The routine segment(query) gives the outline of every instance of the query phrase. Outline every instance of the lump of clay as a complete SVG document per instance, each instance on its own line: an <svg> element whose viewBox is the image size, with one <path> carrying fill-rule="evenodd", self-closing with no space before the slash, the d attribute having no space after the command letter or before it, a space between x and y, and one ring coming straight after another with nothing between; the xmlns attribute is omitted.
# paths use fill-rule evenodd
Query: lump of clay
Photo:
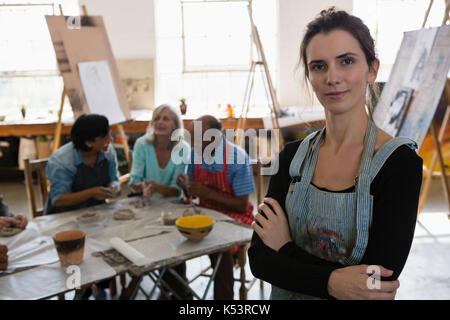
<svg viewBox="0 0 450 320"><path fill-rule="evenodd" d="M120 209L116 211L115 211L113 216L115 220L129 220L134 219L135 215L135 214L132 210L128 209Z"/></svg>
<svg viewBox="0 0 450 320"><path fill-rule="evenodd" d="M183 215L183 217L187 216L198 215L202 214L202 212L200 208L196 207L191 207L189 208L184 210Z"/></svg>
<svg viewBox="0 0 450 320"><path fill-rule="evenodd" d="M164 225L174 225L176 221L178 218L179 217L175 215L171 212L167 212L162 211L161 213L161 217Z"/></svg>
<svg viewBox="0 0 450 320"><path fill-rule="evenodd" d="M133 207L139 209L150 205L151 204L151 200L149 199L140 199L130 202L130 205L135 206Z"/></svg>
<svg viewBox="0 0 450 320"><path fill-rule="evenodd" d="M12 227L2 227L4 228L0 229L0 237L9 237L17 234L24 230L23 229Z"/></svg>
<svg viewBox="0 0 450 320"><path fill-rule="evenodd" d="M80 222L85 222L85 223L97 221L99 219L99 215L98 212L87 212L77 217L77 220Z"/></svg>

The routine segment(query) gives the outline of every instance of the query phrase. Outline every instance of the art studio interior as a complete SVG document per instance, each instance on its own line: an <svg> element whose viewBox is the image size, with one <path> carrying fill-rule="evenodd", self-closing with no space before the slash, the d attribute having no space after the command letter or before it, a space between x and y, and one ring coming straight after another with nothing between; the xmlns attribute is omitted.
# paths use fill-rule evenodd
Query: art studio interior
<svg viewBox="0 0 450 320"><path fill-rule="evenodd" d="M450 225L450 0L0 0L0 300L277 300L316 299L347 300L450 300Z"/></svg>

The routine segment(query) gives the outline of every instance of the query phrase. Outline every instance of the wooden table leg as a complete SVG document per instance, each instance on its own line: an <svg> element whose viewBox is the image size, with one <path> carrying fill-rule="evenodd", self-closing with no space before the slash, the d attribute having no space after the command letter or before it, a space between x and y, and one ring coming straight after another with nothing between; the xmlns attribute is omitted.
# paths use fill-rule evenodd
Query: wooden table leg
<svg viewBox="0 0 450 320"><path fill-rule="evenodd" d="M109 285L110 292L111 296L115 296L117 293L117 288L116 277L112 277L114 278L111 278Z"/></svg>
<svg viewBox="0 0 450 320"><path fill-rule="evenodd" d="M245 265L246 263L246 249L247 245L243 246L240 246L238 253L238 264L240 268L240 284L241 282L240 291L240 300L247 300L247 296L248 292L246 285Z"/></svg>

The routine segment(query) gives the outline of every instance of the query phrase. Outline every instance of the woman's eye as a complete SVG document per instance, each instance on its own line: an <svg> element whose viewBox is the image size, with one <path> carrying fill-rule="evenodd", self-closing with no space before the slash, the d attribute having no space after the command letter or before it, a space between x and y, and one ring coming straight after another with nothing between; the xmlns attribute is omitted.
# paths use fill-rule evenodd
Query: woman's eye
<svg viewBox="0 0 450 320"><path fill-rule="evenodd" d="M316 65L312 65L311 68L312 71L320 71L325 69L325 66L322 64L314 64Z"/></svg>
<svg viewBox="0 0 450 320"><path fill-rule="evenodd" d="M348 65L353 63L354 62L353 59L350 58L346 58L342 60L342 62L344 65Z"/></svg>

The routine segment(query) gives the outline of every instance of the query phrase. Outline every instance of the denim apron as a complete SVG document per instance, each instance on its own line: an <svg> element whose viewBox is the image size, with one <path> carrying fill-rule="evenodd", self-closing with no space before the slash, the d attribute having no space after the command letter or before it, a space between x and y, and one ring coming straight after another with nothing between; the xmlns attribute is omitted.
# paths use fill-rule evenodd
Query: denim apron
<svg viewBox="0 0 450 320"><path fill-rule="evenodd" d="M110 183L108 160L105 158L92 167L84 163L78 164L73 184L72 185L72 192L78 192L93 187L99 186L108 187ZM51 203L50 197L48 196L46 201L45 214L53 214L87 207L99 204L105 203L105 200L98 200L94 198L91 198L83 202L73 206L67 207L54 207Z"/></svg>
<svg viewBox="0 0 450 320"><path fill-rule="evenodd" d="M373 121L369 119L365 137L360 167L355 182L355 191L347 193L328 192L318 189L311 183L318 155L319 148L324 138L325 128L311 134L302 141L291 163L289 170L292 181L287 195L285 204L292 238L299 247L313 255L331 262L338 262L344 265L357 265L363 257L367 245L372 218L373 197L370 193L370 184L387 159L399 146L406 144L414 150L418 145L412 140L401 137L393 138L380 148L373 158L377 129ZM320 299L315 297L282 289L272 285L271 299Z"/></svg>

